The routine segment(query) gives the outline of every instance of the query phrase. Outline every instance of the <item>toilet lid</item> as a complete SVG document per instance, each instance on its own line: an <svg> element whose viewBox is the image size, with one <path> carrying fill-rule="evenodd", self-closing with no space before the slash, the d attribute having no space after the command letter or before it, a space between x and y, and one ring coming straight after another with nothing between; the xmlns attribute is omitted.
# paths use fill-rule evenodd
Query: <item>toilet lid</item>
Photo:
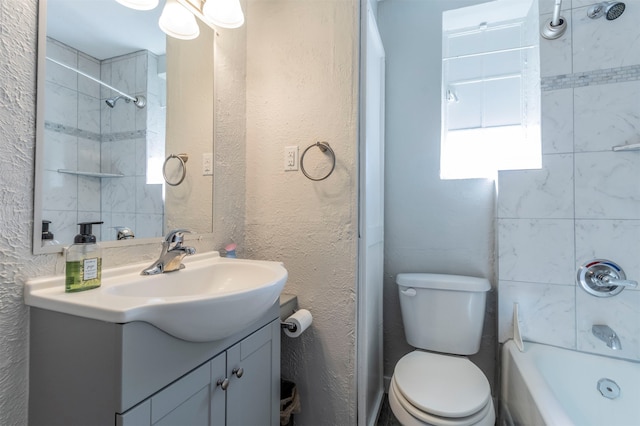
<svg viewBox="0 0 640 426"><path fill-rule="evenodd" d="M415 351L404 356L396 365L394 372L394 378L398 391L413 405L421 410L438 416L455 418L469 416L476 413L486 406L491 396L489 383L482 371L466 358L419 351Z"/></svg>
<svg viewBox="0 0 640 426"><path fill-rule="evenodd" d="M471 416L461 417L443 417L434 415L420 410L407 401L398 390L393 378L390 383L389 392L389 399L390 405L394 414L402 424L410 424L415 425L416 423L410 420L417 419L419 425L442 426L495 426L495 414L492 399L479 411ZM409 414L408 418L405 414Z"/></svg>

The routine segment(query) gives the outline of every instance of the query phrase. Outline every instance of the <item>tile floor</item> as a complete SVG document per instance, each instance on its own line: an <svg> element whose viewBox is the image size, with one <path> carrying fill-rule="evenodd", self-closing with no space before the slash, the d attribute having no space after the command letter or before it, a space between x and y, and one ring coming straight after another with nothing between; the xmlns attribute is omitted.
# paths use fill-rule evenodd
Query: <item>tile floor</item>
<svg viewBox="0 0 640 426"><path fill-rule="evenodd" d="M378 419L377 426L401 426L401 424L395 417L389 405L388 399L388 395L386 393L385 395L381 411Z"/></svg>

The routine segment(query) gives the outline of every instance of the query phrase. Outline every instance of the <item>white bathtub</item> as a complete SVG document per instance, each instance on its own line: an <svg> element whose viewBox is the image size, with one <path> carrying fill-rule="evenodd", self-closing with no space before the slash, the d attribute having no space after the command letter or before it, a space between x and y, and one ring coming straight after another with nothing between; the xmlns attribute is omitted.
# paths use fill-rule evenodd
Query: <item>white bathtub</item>
<svg viewBox="0 0 640 426"><path fill-rule="evenodd" d="M525 341L524 352L520 352L513 341L509 340L503 347L502 356L501 424L535 426L541 425L578 426L640 426L640 363L594 355ZM603 396L598 387L598 382L605 377L615 382L621 391L613 400ZM602 383L603 391L613 397L616 389L607 382Z"/></svg>

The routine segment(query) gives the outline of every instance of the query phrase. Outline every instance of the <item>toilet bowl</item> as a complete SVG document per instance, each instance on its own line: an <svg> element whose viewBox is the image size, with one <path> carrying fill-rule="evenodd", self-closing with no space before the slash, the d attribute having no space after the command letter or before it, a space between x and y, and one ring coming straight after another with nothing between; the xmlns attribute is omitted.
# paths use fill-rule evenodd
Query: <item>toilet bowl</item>
<svg viewBox="0 0 640 426"><path fill-rule="evenodd" d="M417 350L406 355L396 364L389 391L389 400L390 406L396 417L404 426L422 425L445 426L493 426L495 421L495 412L488 382L482 371L466 358L425 352Z"/></svg>
<svg viewBox="0 0 640 426"><path fill-rule="evenodd" d="M464 356L479 352L485 313L486 294L491 288L489 281L483 278L440 274L416 273L398 274L397 279L405 335L408 343L417 349L401 358L396 364L389 391L389 404L396 418L405 426L422 425L445 426L493 426L496 420L489 382L481 370Z"/></svg>

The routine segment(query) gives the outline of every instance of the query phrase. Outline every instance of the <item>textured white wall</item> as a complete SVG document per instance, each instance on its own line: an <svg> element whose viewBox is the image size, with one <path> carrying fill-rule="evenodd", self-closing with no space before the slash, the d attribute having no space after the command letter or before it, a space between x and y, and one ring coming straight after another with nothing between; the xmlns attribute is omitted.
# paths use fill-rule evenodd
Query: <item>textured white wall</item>
<svg viewBox="0 0 640 426"><path fill-rule="evenodd" d="M28 373L28 310L23 303L22 286L28 278L63 273L64 259L58 255L45 255L33 256L31 252L33 204L36 90L37 8L37 0L0 0L0 118L0 236L0 425L21 425L27 423ZM216 235L188 241L201 252L217 248L238 235L238 229L243 230L243 208L238 208L237 198L244 199L242 174L224 174L225 170L216 169L214 178L217 216L213 219ZM103 255L103 267L153 260L159 252L159 242L106 250ZM215 159L225 157L232 151L237 159L236 147L216 146ZM218 197L227 197L223 203ZM232 186L239 182L240 188Z"/></svg>
<svg viewBox="0 0 640 426"><path fill-rule="evenodd" d="M4 0L0 2L0 56L2 63L0 67L0 167L2 173L0 180L0 291L0 424L25 424L27 404L27 310L22 303L22 280L36 271L51 268L51 259L47 257L32 257L31 251L33 188L33 159L35 136L36 1Z"/></svg>
<svg viewBox="0 0 640 426"><path fill-rule="evenodd" d="M216 91L216 121L214 237L189 242L201 251L219 247L231 240L239 241L249 257L283 260L291 273L286 290L299 295L301 306L311 308L315 317L314 327L300 339L283 342L283 374L299 383L305 411L296 418L300 424L353 424L356 418L355 375L355 302L357 227L357 126L358 26L357 2L333 1L284 2L251 2L246 15L260 17L250 24L248 72L247 145L245 154L244 54L237 56L235 48L244 46L243 31L231 36L222 30L216 42ZM27 278L63 272L64 259L57 255L31 255L33 172L35 136L35 104L37 17L37 1L1 0L0 5L0 55L4 66L0 68L0 143L2 220L0 224L0 424L27 424L28 309L22 303L22 285ZM313 183L298 172L282 172L284 145L300 145L301 149L318 140L327 140L335 150L339 161L335 173L324 182ZM158 254L158 244L104 250L104 266L149 260ZM243 244L246 225L247 243Z"/></svg>
<svg viewBox="0 0 640 426"><path fill-rule="evenodd" d="M272 1L249 1L247 12L247 201L246 244L250 257L283 261L290 274L284 291L298 295L300 307L312 310L314 325L298 339L282 338L282 376L297 382L302 398L302 413L296 416L296 424L346 425L356 423L355 336L355 293L357 262L357 202L358 52L358 2L354 0L276 0ZM299 145L301 151L317 141L328 141L336 153L337 165L333 174L322 182L311 182L300 172L283 172L284 146ZM315 164L321 164L323 158L315 147L304 164L315 173Z"/></svg>
<svg viewBox="0 0 640 426"><path fill-rule="evenodd" d="M450 0L436 1L383 1L378 6L378 22L387 57L385 187L384 367L386 377L390 377L398 360L413 349L405 340L395 277L400 272L426 272L468 275L488 278L495 287L495 232L494 219L495 191L493 182L480 179L445 181L439 179L441 112L441 27L442 11L451 7ZM495 375L496 339L495 295L489 293L481 351L471 359L478 364L492 383ZM478 3L478 0L455 1L456 8Z"/></svg>

